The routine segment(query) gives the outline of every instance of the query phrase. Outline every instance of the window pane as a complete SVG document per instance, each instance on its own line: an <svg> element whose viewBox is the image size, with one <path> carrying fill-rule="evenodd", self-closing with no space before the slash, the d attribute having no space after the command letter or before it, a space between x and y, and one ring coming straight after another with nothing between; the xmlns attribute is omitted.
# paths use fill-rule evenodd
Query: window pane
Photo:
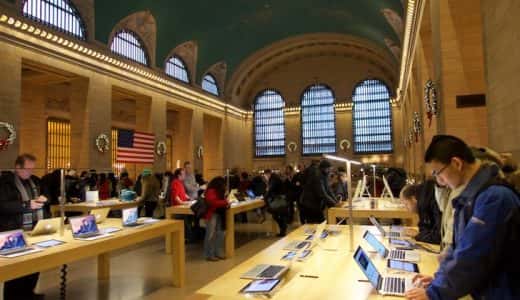
<svg viewBox="0 0 520 300"><path fill-rule="evenodd" d="M355 153L387 153L393 151L392 129L390 95L388 88L381 80L366 80L355 87L353 98L353 120L354 142L354 149Z"/></svg>
<svg viewBox="0 0 520 300"><path fill-rule="evenodd" d="M308 88L303 94L301 103L302 137L302 148L303 154L311 154L336 153L336 139L334 97L332 90L323 85L315 85Z"/></svg>
<svg viewBox="0 0 520 300"><path fill-rule="evenodd" d="M215 79L211 74L208 74L204 76L202 82L202 89L216 96L219 96L218 88L217 83Z"/></svg>
<svg viewBox="0 0 520 300"><path fill-rule="evenodd" d="M112 168L116 176L119 176L121 172L125 167L125 163L118 163L117 160L118 130L117 128L112 128L111 131L111 151Z"/></svg>
<svg viewBox="0 0 520 300"><path fill-rule="evenodd" d="M264 90L256 99L254 109L255 142L256 156L274 156L285 155L285 132L284 109L285 103L281 95L277 92L273 90Z"/></svg>
<svg viewBox="0 0 520 300"><path fill-rule="evenodd" d="M189 83L189 78L187 68L183 61L178 57L176 56L172 56L166 63L166 68L165 70L166 74L174 78L186 83Z"/></svg>
<svg viewBox="0 0 520 300"><path fill-rule="evenodd" d="M60 168L70 168L70 162L71 156L70 152L71 146L71 141L70 122L66 120L49 119L47 122L47 168L49 171Z"/></svg>
<svg viewBox="0 0 520 300"><path fill-rule="evenodd" d="M148 61L146 53L142 44L136 34L130 31L126 30L122 30L117 33L114 37L112 43L110 47L111 51L117 54L136 62L144 65L148 65Z"/></svg>

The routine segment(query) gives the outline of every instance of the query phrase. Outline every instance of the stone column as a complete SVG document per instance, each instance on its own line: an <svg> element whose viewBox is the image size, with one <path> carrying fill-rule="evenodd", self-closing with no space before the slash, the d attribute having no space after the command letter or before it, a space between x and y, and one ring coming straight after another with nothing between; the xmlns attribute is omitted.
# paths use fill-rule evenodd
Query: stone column
<svg viewBox="0 0 520 300"><path fill-rule="evenodd" d="M166 126L167 128L166 119L166 105L167 101L163 98L153 98L151 104L150 114L151 124L151 130L155 135L156 143L161 141L166 143ZM154 172L166 172L166 156L158 156L156 153L153 168ZM167 153L166 155L171 155L171 153Z"/></svg>

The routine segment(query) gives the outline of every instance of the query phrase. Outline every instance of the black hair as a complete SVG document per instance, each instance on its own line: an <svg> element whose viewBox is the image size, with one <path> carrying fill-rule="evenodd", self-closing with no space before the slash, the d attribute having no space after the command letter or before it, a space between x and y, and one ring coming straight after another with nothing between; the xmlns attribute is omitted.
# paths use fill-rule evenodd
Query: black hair
<svg viewBox="0 0 520 300"><path fill-rule="evenodd" d="M25 165L25 162L28 161L34 162L36 161L36 157L34 155L26 153L25 153L18 156L15 161L15 166L22 167L22 169Z"/></svg>
<svg viewBox="0 0 520 300"><path fill-rule="evenodd" d="M434 160L444 164L449 164L454 156L455 157L459 158L468 163L475 163L475 157L469 146L462 140L454 136L448 135L437 135L433 137L431 142L426 151L424 159L426 163L430 163Z"/></svg>
<svg viewBox="0 0 520 300"><path fill-rule="evenodd" d="M207 186L207 190L211 189L215 189L219 198L222 199L226 198L225 197L226 187L226 180L221 176L217 176L210 181Z"/></svg>
<svg viewBox="0 0 520 300"><path fill-rule="evenodd" d="M179 178L179 177L184 169L182 168L177 168L174 172L173 176L175 177L173 178Z"/></svg>
<svg viewBox="0 0 520 300"><path fill-rule="evenodd" d="M264 172L264 174L272 174L272 170L270 169L265 169Z"/></svg>
<svg viewBox="0 0 520 300"><path fill-rule="evenodd" d="M401 191L401 195L402 195L404 199L410 199L415 198L417 201L419 195L420 189L420 185L406 185Z"/></svg>

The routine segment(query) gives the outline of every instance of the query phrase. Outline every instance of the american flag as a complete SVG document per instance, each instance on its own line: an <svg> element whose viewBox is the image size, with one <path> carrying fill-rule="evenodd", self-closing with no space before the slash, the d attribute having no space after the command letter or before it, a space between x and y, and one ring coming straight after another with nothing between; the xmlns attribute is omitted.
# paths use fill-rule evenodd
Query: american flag
<svg viewBox="0 0 520 300"><path fill-rule="evenodd" d="M118 135L117 142L118 146L117 151L117 162L128 163L148 163L150 164L154 162L154 153L155 135L152 134L122 129L118 129Z"/></svg>

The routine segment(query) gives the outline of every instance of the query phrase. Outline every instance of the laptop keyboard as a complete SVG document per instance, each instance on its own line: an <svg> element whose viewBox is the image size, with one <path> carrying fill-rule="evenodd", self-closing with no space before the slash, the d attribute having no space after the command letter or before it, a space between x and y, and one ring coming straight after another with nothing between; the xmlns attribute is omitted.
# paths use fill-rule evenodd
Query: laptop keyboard
<svg viewBox="0 0 520 300"><path fill-rule="evenodd" d="M388 236L393 237L400 237L400 233L399 232L391 231L389 233L388 231Z"/></svg>
<svg viewBox="0 0 520 300"><path fill-rule="evenodd" d="M404 260L405 258L406 252L402 250L392 250L390 253L390 257L391 259Z"/></svg>
<svg viewBox="0 0 520 300"><path fill-rule="evenodd" d="M394 294L403 294L405 291L405 280L404 278L392 277L387 277L385 281L385 285L383 290L386 292Z"/></svg>
<svg viewBox="0 0 520 300"><path fill-rule="evenodd" d="M274 276L280 272L284 267L282 266L270 266L260 273L258 277L263 278L274 278Z"/></svg>

